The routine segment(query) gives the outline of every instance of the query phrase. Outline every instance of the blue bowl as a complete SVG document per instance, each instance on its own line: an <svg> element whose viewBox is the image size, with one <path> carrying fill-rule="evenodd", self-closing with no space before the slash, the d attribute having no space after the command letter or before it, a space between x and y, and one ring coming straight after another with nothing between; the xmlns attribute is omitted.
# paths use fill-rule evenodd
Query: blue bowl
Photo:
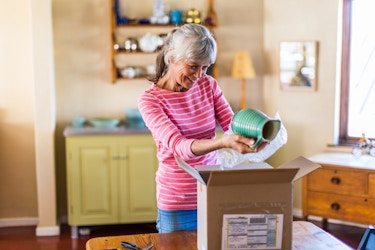
<svg viewBox="0 0 375 250"><path fill-rule="evenodd" d="M125 112L125 122L127 126L132 127L140 128L145 127L145 124L143 119L138 109L132 108L127 108L129 109L125 109L124 114Z"/></svg>
<svg viewBox="0 0 375 250"><path fill-rule="evenodd" d="M92 126L102 128L111 128L116 127L119 123L120 122L119 119L105 118L92 118L94 119L90 119L89 121Z"/></svg>
<svg viewBox="0 0 375 250"><path fill-rule="evenodd" d="M85 123L85 118L81 117L75 117L72 121L72 122L73 127L80 128L78 127L83 127Z"/></svg>

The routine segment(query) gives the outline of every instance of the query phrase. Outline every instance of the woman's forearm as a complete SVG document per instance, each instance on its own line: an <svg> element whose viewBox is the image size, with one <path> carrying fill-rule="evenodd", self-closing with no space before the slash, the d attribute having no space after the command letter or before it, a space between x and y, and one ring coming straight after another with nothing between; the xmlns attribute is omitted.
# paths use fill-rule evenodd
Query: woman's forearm
<svg viewBox="0 0 375 250"><path fill-rule="evenodd" d="M217 139L196 140L192 143L191 147L191 151L197 156L203 155L219 149L224 148L224 146L220 138L215 138Z"/></svg>
<svg viewBox="0 0 375 250"><path fill-rule="evenodd" d="M252 149L251 149L250 145L254 144L255 141L253 139L234 134L226 136L214 139L196 140L192 143L191 147L191 151L197 156L203 155L216 150L224 148L230 148L235 150L241 153L252 153L257 151Z"/></svg>

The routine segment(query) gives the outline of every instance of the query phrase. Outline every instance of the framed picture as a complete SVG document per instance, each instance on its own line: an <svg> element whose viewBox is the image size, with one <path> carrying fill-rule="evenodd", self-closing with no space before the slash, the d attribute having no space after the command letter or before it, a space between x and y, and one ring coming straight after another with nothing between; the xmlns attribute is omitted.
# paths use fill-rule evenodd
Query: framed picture
<svg viewBox="0 0 375 250"><path fill-rule="evenodd" d="M317 49L318 43L315 41L284 41L280 43L280 83L281 89L286 90L302 90L315 91L317 88L317 66L318 56Z"/></svg>

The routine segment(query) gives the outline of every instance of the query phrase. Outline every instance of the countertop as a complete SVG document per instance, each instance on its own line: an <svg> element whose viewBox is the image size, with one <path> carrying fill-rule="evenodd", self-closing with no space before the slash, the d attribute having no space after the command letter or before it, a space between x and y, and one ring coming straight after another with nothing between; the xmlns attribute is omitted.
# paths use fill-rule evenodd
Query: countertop
<svg viewBox="0 0 375 250"><path fill-rule="evenodd" d="M368 155L362 155L358 158L354 156L354 155L350 153L328 152L322 152L324 153L317 154L310 157L308 157L308 159L314 162L324 164L329 164L336 165L345 166L353 168L372 169L375 169L375 157Z"/></svg>
<svg viewBox="0 0 375 250"><path fill-rule="evenodd" d="M122 125L119 126L111 128L103 128L90 126L78 127L68 126L64 129L63 134L65 137L76 136L103 135L117 135L138 134L151 134L151 133L147 127L130 127ZM218 133L222 132L221 128L216 128Z"/></svg>
<svg viewBox="0 0 375 250"><path fill-rule="evenodd" d="M63 134L66 137L75 136L79 136L100 135L116 135L137 134L150 134L150 131L145 127L137 128L139 127L131 127L121 126L110 128L104 128L88 126L82 127L77 127L69 126L64 129Z"/></svg>

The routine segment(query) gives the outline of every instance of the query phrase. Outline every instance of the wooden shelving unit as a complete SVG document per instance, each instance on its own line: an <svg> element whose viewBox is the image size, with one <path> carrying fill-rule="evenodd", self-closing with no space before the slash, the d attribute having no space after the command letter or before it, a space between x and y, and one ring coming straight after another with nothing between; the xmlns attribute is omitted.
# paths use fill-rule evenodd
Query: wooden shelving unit
<svg viewBox="0 0 375 250"><path fill-rule="evenodd" d="M127 37L131 37L138 38L148 32L155 34L165 34L176 26L171 24L163 25L155 24L141 24L137 23L121 24L116 24L116 14L114 10L116 0L111 0L112 7L110 9L110 15L112 19L111 24L111 31L112 47L110 59L111 61L111 82L116 83L119 79L130 80L145 79L145 77L125 78L119 75L119 69L124 67L127 61L131 60L134 65L126 65L129 66L146 66L154 63L158 51L150 53L140 51L130 52L121 49L116 51L115 45L123 43ZM213 0L207 0L207 16L211 14L211 20L217 25L217 17L213 7ZM217 68L214 64L211 70L213 75L217 77ZM216 25L207 25L208 28L213 31Z"/></svg>

